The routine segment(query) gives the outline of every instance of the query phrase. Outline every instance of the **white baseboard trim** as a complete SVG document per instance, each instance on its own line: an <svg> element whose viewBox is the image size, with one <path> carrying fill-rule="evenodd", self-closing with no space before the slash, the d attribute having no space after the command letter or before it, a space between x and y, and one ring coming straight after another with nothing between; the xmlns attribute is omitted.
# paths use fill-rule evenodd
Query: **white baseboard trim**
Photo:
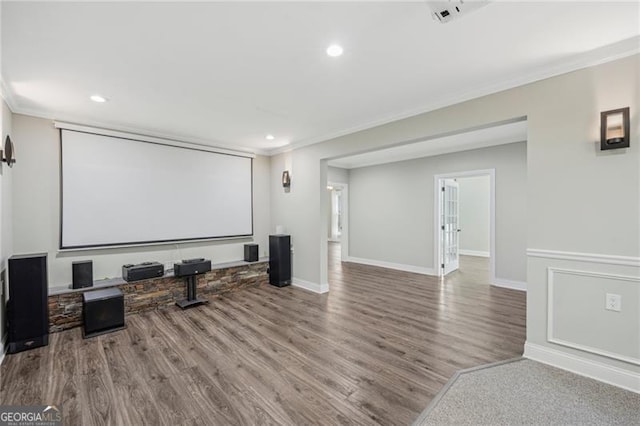
<svg viewBox="0 0 640 426"><path fill-rule="evenodd" d="M522 291L527 291L527 284L526 282L504 279L495 277L492 282L492 285L499 287L512 289Z"/></svg>
<svg viewBox="0 0 640 426"><path fill-rule="evenodd" d="M559 350L550 348L540 345L526 342L523 357L546 364L613 385L636 393L640 393L640 374L615 367L599 362L582 358Z"/></svg>
<svg viewBox="0 0 640 426"><path fill-rule="evenodd" d="M355 263L386 268L391 269L420 274L427 275L435 276L436 274L433 268L429 268L416 266L412 265L400 264L382 261L370 259L367 259L349 256L344 261Z"/></svg>
<svg viewBox="0 0 640 426"><path fill-rule="evenodd" d="M479 251L473 250L459 249L459 254L461 255L474 256L481 257L490 258L490 252L486 251Z"/></svg>
<svg viewBox="0 0 640 426"><path fill-rule="evenodd" d="M329 293L329 284L320 284L293 277L292 280L292 286L299 288L316 293L320 294Z"/></svg>

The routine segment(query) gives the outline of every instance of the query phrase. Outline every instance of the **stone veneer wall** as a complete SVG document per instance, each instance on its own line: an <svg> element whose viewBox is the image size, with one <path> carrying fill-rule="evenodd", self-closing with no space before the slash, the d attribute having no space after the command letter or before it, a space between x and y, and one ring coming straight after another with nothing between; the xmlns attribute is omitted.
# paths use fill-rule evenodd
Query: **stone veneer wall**
<svg viewBox="0 0 640 426"><path fill-rule="evenodd" d="M138 313L151 310L173 307L176 301L186 297L186 282L184 278L165 277L115 285L124 293L125 315ZM267 272L269 262L262 262L247 265L216 269L198 277L197 286L197 294L204 297L222 294L227 292L268 283L269 279ZM82 317L83 291L67 292L48 296L49 318L49 329L51 333L77 327L82 325ZM92 287L86 290L91 291Z"/></svg>

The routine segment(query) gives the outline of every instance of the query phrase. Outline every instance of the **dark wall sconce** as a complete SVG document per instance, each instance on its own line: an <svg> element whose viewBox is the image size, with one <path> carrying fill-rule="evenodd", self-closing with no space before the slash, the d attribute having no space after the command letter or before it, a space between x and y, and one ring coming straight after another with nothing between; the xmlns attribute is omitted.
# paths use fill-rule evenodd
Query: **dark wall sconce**
<svg viewBox="0 0 640 426"><path fill-rule="evenodd" d="M0 156L3 162L6 162L9 167L11 167L16 163L15 156L15 152L13 144L9 135L6 136L4 147L4 151L0 150Z"/></svg>
<svg viewBox="0 0 640 426"><path fill-rule="evenodd" d="M601 150L605 150L622 148L626 148L630 146L630 107L601 112Z"/></svg>
<svg viewBox="0 0 640 426"><path fill-rule="evenodd" d="M290 174L288 170L284 170L282 174L282 184L283 188L288 189L290 188L291 184L291 179Z"/></svg>

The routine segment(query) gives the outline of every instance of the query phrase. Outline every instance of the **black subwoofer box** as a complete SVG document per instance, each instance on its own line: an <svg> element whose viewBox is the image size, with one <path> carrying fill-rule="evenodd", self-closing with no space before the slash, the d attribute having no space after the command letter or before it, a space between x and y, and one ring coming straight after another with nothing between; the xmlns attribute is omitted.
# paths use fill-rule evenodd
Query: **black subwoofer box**
<svg viewBox="0 0 640 426"><path fill-rule="evenodd" d="M83 293L83 320L84 324L83 337L87 338L118 330L125 328L124 313L124 300L123 293L117 288L109 288L104 290L90 291Z"/></svg>
<svg viewBox="0 0 640 426"><path fill-rule="evenodd" d="M258 251L259 253L259 248L258 244L245 244L244 247L244 260L247 262L255 262L259 260L259 258Z"/></svg>
<svg viewBox="0 0 640 426"><path fill-rule="evenodd" d="M269 235L269 276L270 284L280 287L291 285L291 256L290 235Z"/></svg>
<svg viewBox="0 0 640 426"><path fill-rule="evenodd" d="M47 254L35 254L33 255L19 255L13 256L8 260L9 274L9 299L7 305L8 346L8 353L14 353L33 348L47 345L49 332L47 262Z"/></svg>
<svg viewBox="0 0 640 426"><path fill-rule="evenodd" d="M90 260L88 261L80 261L72 262L72 289L84 288L93 286L93 274L92 261Z"/></svg>

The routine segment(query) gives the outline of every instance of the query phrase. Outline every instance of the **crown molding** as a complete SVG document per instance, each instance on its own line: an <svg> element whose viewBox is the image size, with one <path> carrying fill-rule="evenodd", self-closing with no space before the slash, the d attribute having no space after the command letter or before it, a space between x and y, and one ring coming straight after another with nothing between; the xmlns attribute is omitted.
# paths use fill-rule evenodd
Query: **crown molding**
<svg viewBox="0 0 640 426"><path fill-rule="evenodd" d="M107 123L87 121L79 117L57 117L53 114L33 109L19 107L10 88L0 75L0 94L13 113L27 115L40 118L70 122L98 128L105 128L117 131L173 140L210 147L252 153L260 155L272 156L383 125L488 95L511 89L538 81L631 56L640 53L640 35L619 42L575 55L569 59L550 65L536 68L524 75L501 80L478 89L463 91L436 100L419 108L392 115L317 137L309 138L280 147L269 149L255 148L236 146L202 138L185 137L171 133L159 132L141 128L124 126L116 126Z"/></svg>
<svg viewBox="0 0 640 426"><path fill-rule="evenodd" d="M324 135L295 142L286 146L268 150L268 155L274 155L333 139L429 112L460 103L532 83L549 78L624 58L640 53L640 35L625 40L575 55L568 59L554 64L536 68L524 75L501 80L478 89L459 92L447 97L441 98L419 108L385 117L342 130Z"/></svg>
<svg viewBox="0 0 640 426"><path fill-rule="evenodd" d="M16 104L15 99L12 94L3 77L0 74L0 96L7 104L10 110L14 112L16 108Z"/></svg>

